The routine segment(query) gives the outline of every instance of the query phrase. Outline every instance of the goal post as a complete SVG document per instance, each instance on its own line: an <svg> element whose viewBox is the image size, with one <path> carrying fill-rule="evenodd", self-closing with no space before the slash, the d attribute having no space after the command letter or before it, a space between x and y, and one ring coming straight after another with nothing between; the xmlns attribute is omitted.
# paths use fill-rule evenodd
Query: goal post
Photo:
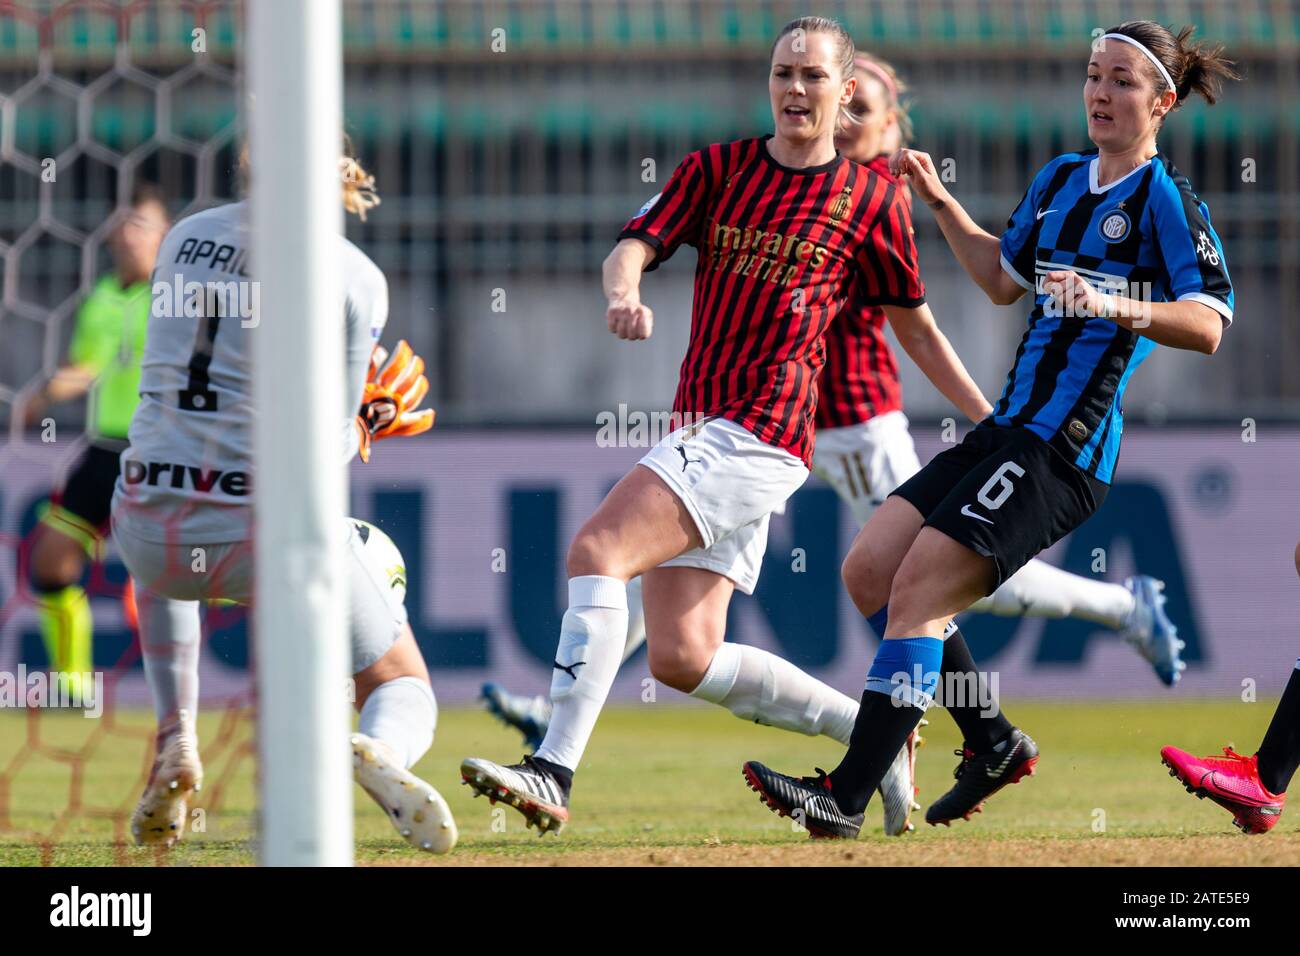
<svg viewBox="0 0 1300 956"><path fill-rule="evenodd" d="M339 177L342 83L340 0L261 0L247 5L253 277L260 287L259 326L252 331L255 473L256 598L254 611L259 755L260 863L277 866L349 865L353 864L352 799L346 682L349 675L343 523L348 495L343 464L344 356L340 281L342 214Z"/></svg>

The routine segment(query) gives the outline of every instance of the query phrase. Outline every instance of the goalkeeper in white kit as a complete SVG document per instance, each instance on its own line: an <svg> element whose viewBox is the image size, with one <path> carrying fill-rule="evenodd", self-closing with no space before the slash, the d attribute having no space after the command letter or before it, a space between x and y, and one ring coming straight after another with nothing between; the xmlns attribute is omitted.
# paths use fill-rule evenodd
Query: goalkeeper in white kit
<svg viewBox="0 0 1300 956"><path fill-rule="evenodd" d="M113 536L136 585L143 662L158 718L157 756L131 825L137 843L171 846L184 834L189 799L201 786L203 774L196 731L201 602L224 599L249 604L254 596L253 495L256 468L252 455L251 338L260 324L277 318L257 313L256 283L248 276L249 212L246 200L201 212L179 222L164 239L157 262L141 375L141 399L131 423L112 506ZM434 788L409 772L432 743L437 710L426 667L406 619L402 557L378 528L339 515L338 533L348 542L349 621L359 732L351 736L355 777L411 845L437 854L453 849L458 833L447 804ZM346 430L346 462L358 453L368 462L373 440L421 433L432 427L434 412L417 410L428 388L421 359L402 341L390 359L376 344L387 319L387 283L380 269L353 244L340 237L344 307L338 330L346 339L346 407L339 407L339 425ZM339 164L344 208L361 216L378 202L372 178L347 154Z"/></svg>

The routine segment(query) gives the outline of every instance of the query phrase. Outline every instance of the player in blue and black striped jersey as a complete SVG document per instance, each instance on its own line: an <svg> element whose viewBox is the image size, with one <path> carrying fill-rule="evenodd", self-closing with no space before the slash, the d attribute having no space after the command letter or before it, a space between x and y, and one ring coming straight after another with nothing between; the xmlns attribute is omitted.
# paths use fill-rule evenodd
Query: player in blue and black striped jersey
<svg viewBox="0 0 1300 956"><path fill-rule="evenodd" d="M779 813L799 813L813 835L850 836L891 759L930 704L941 672L946 687L978 687L972 659L946 652L942 637L953 615L993 590L1030 559L1078 527L1102 504L1114 474L1122 431L1121 399L1129 378L1156 345L1214 353L1235 306L1223 248L1191 186L1155 145L1166 116L1194 92L1215 103L1221 78L1236 78L1220 49L1189 43L1192 27L1175 34L1151 21L1129 21L1098 38L1091 51L1082 95L1093 149L1056 157L1036 175L1000 239L978 227L941 183L928 154L903 149L890 163L931 209L960 263L992 301L1008 305L1030 291L1034 303L1005 388L990 417L896 490L859 534L843 566L846 585L864 616L889 609L884 639L870 670L847 756L831 774L799 779L777 773L753 761L745 766L746 778ZM931 824L969 817L992 793L1032 772L1039 754L1032 740L981 700L963 700L944 699L966 738L955 786L926 812Z"/></svg>
<svg viewBox="0 0 1300 956"><path fill-rule="evenodd" d="M1158 153L1115 180L1099 185L1101 154L1097 148L1056 157L1039 172L1014 213L1000 241L1000 262L1007 275L1035 298L1028 325L1003 394L995 406L991 423L1002 426L1024 426L1051 444L1077 466L1108 485L1113 477L1122 431L1121 399L1130 376L1155 347L1160 329L1143 325L1152 302L1196 302L1220 315L1224 327L1232 322L1233 296L1222 246L1210 222L1209 211L1168 157ZM1070 281L1069 273L1093 287L1096 299L1108 293L1134 301L1130 325L1106 316L1107 299L1094 314L1085 308L1091 300L1076 281L1074 298L1049 295L1047 283ZM1166 344L1181 348L1189 345L1176 338Z"/></svg>

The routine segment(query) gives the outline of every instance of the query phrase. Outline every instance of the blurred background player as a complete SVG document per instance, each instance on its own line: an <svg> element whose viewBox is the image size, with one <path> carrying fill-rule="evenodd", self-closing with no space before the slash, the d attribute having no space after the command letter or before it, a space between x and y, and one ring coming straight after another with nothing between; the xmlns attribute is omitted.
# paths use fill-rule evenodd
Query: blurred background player
<svg viewBox="0 0 1300 956"><path fill-rule="evenodd" d="M826 327L859 302L878 303L900 322L933 325L916 268L909 214L896 185L839 155L833 139L855 87L852 40L836 21L811 17L787 23L772 46L769 91L775 132L769 136L715 145L687 156L663 191L630 220L604 266L608 326L620 338L640 340L651 334L652 314L640 301L640 279L686 242L699 249L690 340L673 409L687 423L650 451L618 484L576 536L569 553L570 603L564 618L552 681L553 714L537 754L511 767L472 757L462 763L463 778L476 792L507 801L543 831L560 829L567 820L572 778L626 649L631 611L627 583L642 572L650 666L656 680L758 722L843 741L854 702L786 661L755 647L724 641L727 608L734 589L752 594L766 544L768 519L806 479L814 445L812 419ZM946 395L976 421L992 409L949 347L930 371ZM899 802L910 812L912 791ZM900 738L892 760L905 752Z"/></svg>
<svg viewBox="0 0 1300 956"><path fill-rule="evenodd" d="M85 451L57 491L33 533L27 575L34 594L51 669L67 674L71 683L93 670L92 615L87 593L80 584L88 559L98 560L109 517L113 489L133 412L138 402L141 360L151 303L150 280L160 244L170 224L162 191L151 183L138 183L109 240L114 269L100 279L78 309L67 361L28 406L28 425L37 424L48 406L88 395ZM129 579L124 594L130 620L132 609Z"/></svg>
<svg viewBox="0 0 1300 956"><path fill-rule="evenodd" d="M973 660L954 662L947 647L952 615L994 591L1038 554L1087 520L1105 500L1119 455L1122 393L1132 373L1157 344L1212 354L1232 317L1233 298L1222 249L1201 203L1182 174L1156 148L1156 136L1167 114L1194 92L1215 103L1221 78L1235 76L1220 50L1189 44L1191 27L1177 35L1151 21L1130 21L1103 35L1091 50L1083 90L1089 137L1098 148L1059 156L1038 173L1000 240L979 228L947 191L927 155L904 149L893 162L935 214L958 260L993 302L1009 304L1032 290L1035 303L1004 392L991 416L896 490L859 534L844 565L844 580L859 610L870 617L887 604L890 616L865 687L849 751L833 773L793 779L752 760L743 766L745 778L775 813L803 813L810 834L856 837L866 804L900 745L932 702L939 673L976 673ZM946 703L967 739L955 786L927 811L928 822L944 822L977 811L989 796L1032 771L1039 755L1033 741L998 712L989 717L979 702Z"/></svg>
<svg viewBox="0 0 1300 956"><path fill-rule="evenodd" d="M1161 751L1161 758L1171 775L1179 779L1189 792L1200 798L1206 797L1233 814L1233 824L1248 835L1265 833L1276 825L1285 806L1286 791L1300 764L1300 660L1297 660L1258 751L1252 757L1244 757L1227 745L1222 756L1197 757L1176 747L1166 746ZM1300 544L1294 554L1296 570L1300 574Z"/></svg>
<svg viewBox="0 0 1300 956"><path fill-rule="evenodd" d="M224 599L250 604L254 579L252 422L256 412L251 394L251 338L259 324L276 318L249 314L256 299L246 272L250 227L246 200L214 208L183 219L166 235L159 258L168 280L198 291L183 315L150 315L140 386L141 400L133 418L112 505L113 537L136 583L142 652L158 723L156 761L131 823L137 842L170 845L184 834L188 798L201 787L203 773L196 730L201 601ZM426 667L407 621L402 595L393 587L402 561L393 544L374 527L339 516L339 534L346 537L350 631L356 707L360 712L360 732L352 736L354 776L408 842L425 851L448 852L458 833L447 805L435 789L409 772L432 743L438 713ZM433 425L433 410L415 411L428 389L422 362L403 340L390 358L375 345L388 318L387 282L381 270L357 247L340 236L343 304L339 333L345 335L345 405L339 409L346 461L358 454L368 462L373 440L422 433ZM373 179L350 154L350 145L339 165L344 208L361 216L378 203ZM172 289L160 290L160 305L171 301Z"/></svg>
<svg viewBox="0 0 1300 956"><path fill-rule="evenodd" d="M902 401L896 358L883 330L887 315L881 307L869 304L845 312L826 332L826 364L820 373L812 470L835 490L861 527L897 486L920 470ZM1115 629L1154 666L1161 680L1171 686L1183 669L1175 628L1164 613L1161 583L1147 576L1132 577L1122 586L1067 573L1035 559L969 610L1005 616L1078 617ZM907 88L889 62L859 51L854 59L857 85L847 110L852 122L842 122L834 142L844 156L899 184L911 202L906 186L888 171L888 156L911 140L912 128L903 94ZM942 378L951 366L951 345L936 323L897 313L890 323L903 348L943 394L961 399L960 383ZM496 683L487 683L481 693L489 710L522 733L530 747L539 746L550 720L551 706L547 697L515 694ZM639 577L628 585L629 630L622 660L626 661L646 641ZM880 787L888 806L893 776L905 777L904 786L914 787L915 739L911 736ZM959 630L946 642L951 653L970 656ZM884 633L884 611L870 621L878 636ZM892 826L886 812L886 833L899 828ZM753 720L749 710L739 715Z"/></svg>

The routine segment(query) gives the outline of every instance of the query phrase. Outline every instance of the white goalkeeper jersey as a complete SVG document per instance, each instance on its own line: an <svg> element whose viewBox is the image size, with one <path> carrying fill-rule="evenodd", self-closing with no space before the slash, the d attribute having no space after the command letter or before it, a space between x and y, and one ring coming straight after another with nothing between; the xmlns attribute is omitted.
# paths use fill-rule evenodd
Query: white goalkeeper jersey
<svg viewBox="0 0 1300 956"><path fill-rule="evenodd" d="M260 313L257 284L250 275L248 206L244 201L197 213L174 225L162 243L153 277L153 299L142 362L139 404L131 423L114 496L113 520L144 540L175 543L221 543L252 538L253 445L252 342L259 325L276 319ZM345 435L347 460L358 451L353 422L362 397L370 356L387 320L387 285L382 271L353 244L341 238L344 304L340 333L346 335L346 406L338 410Z"/></svg>

